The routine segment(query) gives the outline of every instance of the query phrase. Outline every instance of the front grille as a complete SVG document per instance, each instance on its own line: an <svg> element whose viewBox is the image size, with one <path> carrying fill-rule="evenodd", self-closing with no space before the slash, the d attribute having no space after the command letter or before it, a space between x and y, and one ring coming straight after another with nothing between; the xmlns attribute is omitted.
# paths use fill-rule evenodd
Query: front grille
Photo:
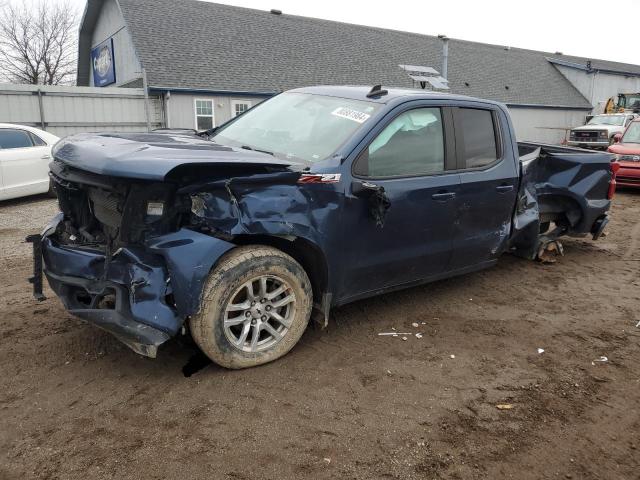
<svg viewBox="0 0 640 480"><path fill-rule="evenodd" d="M583 142L593 142L600 140L599 134L601 133L598 131L572 131L571 136L572 140Z"/></svg>
<svg viewBox="0 0 640 480"><path fill-rule="evenodd" d="M112 228L119 228L122 222L121 200L119 196L111 192L107 192L99 189L91 188L88 192L92 207L92 211L95 217L99 222Z"/></svg>

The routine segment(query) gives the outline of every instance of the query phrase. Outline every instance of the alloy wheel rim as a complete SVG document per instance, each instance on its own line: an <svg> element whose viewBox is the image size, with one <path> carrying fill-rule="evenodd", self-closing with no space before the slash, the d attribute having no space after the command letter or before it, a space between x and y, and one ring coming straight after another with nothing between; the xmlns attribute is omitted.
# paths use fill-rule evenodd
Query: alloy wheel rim
<svg viewBox="0 0 640 480"><path fill-rule="evenodd" d="M280 343L287 333L292 325L296 303L295 295L290 285L283 279L275 275L261 275L244 283L233 292L225 308L224 319L224 334L233 347L244 352L252 353L265 351Z"/></svg>

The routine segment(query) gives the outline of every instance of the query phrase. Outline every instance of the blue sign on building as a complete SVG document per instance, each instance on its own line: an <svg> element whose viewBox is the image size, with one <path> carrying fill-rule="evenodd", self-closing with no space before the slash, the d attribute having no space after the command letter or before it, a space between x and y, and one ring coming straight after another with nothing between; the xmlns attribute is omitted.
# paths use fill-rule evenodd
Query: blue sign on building
<svg viewBox="0 0 640 480"><path fill-rule="evenodd" d="M111 38L94 47L91 51L91 55L94 86L103 87L115 83L116 79L115 62L113 47L113 39Z"/></svg>

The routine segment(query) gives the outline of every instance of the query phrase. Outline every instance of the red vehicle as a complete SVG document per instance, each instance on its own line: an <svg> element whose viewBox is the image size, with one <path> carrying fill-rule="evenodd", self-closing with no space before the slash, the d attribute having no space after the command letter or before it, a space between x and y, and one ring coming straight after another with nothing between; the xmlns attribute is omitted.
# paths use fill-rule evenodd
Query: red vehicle
<svg viewBox="0 0 640 480"><path fill-rule="evenodd" d="M621 186L640 187L640 117L630 123L624 134L617 134L614 138L615 143L608 148L608 152L612 153L616 155L616 160L621 165L616 176L616 183Z"/></svg>

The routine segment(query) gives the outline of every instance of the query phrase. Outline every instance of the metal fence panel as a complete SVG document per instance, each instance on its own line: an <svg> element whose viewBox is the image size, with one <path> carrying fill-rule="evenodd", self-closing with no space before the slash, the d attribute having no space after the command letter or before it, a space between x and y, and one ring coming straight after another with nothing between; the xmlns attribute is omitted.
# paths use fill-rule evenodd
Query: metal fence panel
<svg viewBox="0 0 640 480"><path fill-rule="evenodd" d="M0 123L16 123L41 128L61 137L78 132L117 131L146 131L147 127L144 92L142 88L104 88L60 86L0 84ZM163 124L161 100L156 97L149 97L150 123L153 129Z"/></svg>

